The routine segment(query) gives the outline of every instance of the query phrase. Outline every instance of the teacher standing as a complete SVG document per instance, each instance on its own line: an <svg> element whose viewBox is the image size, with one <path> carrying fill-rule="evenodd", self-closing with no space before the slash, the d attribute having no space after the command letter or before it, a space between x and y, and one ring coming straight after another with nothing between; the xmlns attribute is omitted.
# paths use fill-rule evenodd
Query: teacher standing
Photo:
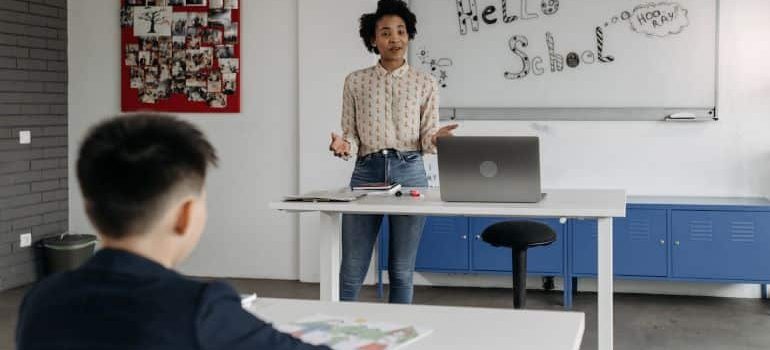
<svg viewBox="0 0 770 350"><path fill-rule="evenodd" d="M350 73L345 79L341 123L343 135L332 134L330 148L334 155L345 159L356 154L355 168L350 181L351 187L364 183L377 182L398 183L406 187L426 187L428 184L422 157L423 153L436 153L436 138L450 135L456 124L439 128L438 103L439 93L437 83L431 75L411 68L405 60L408 43L416 34L416 17L402 0L379 0L376 12L362 15L360 19L360 35L367 50L380 56L377 65ZM367 272L383 215L362 215L344 214L342 220L342 262L340 272L341 301L357 300L360 289ZM389 303L411 303L413 295L413 274L416 256L425 220L424 216L402 215L389 215L390 231L388 272L389 280Z"/></svg>

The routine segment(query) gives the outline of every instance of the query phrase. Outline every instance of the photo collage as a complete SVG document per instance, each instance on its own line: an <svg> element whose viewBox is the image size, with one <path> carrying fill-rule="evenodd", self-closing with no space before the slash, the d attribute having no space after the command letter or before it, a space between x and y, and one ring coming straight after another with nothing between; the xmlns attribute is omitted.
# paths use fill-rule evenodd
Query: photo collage
<svg viewBox="0 0 770 350"><path fill-rule="evenodd" d="M122 0L120 23L123 29L123 68L128 81L123 84L138 101L140 109L152 109L153 105L164 104L163 111L189 111L190 108L168 109L169 100L178 108L180 103L197 104L205 110L230 109L227 104L237 99L240 62L238 55L239 33L239 0ZM124 95L124 111L127 103ZM129 105L136 105L132 100ZM185 97L180 100L177 95Z"/></svg>

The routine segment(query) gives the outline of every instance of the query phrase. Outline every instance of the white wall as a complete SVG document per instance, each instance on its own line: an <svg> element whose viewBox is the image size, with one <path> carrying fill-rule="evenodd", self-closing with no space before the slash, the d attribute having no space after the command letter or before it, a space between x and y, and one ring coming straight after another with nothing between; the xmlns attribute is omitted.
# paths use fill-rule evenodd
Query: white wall
<svg viewBox="0 0 770 350"><path fill-rule="evenodd" d="M329 16L329 2L319 1L300 1L299 6L299 146L300 150L299 163L300 192L323 188L345 187L352 171L353 161L346 162L332 156L328 148L331 131L340 132L340 118L344 77L353 70L373 65L377 58L365 51L358 35L358 18L363 13L372 11L376 6L376 0L347 0L335 1L334 16ZM316 229L319 225L319 215L300 214L300 253L302 265L299 278L303 281L319 281L318 263L319 259Z"/></svg>
<svg viewBox="0 0 770 350"><path fill-rule="evenodd" d="M211 173L209 184L210 223L200 246L182 271L196 275L318 280L317 214L302 214L298 229L297 216L268 211L267 202L286 193L346 185L353 164L334 159L327 151L329 132L339 128L342 83L347 72L372 64L375 58L364 51L357 34L357 19L361 13L373 10L377 0L335 0L333 16L327 2L288 0L242 0L242 38L242 114L224 116L188 115L184 116L204 129L220 152L222 166ZM545 187L624 187L632 194L743 196L770 195L770 79L770 23L763 17L770 12L770 3L763 0L722 1L720 111L721 121L712 123L674 124L646 122L486 122L464 123L460 132L475 133L492 129L541 135L543 142L543 178ZM119 112L119 36L117 1L73 0L69 1L69 71L70 159L74 162L79 142L89 125ZM708 292L702 285L641 284L630 289L660 291L668 286L686 292L698 290L715 295L753 296L758 293L755 287L713 285ZM70 225L72 231L91 232L71 165ZM505 283L486 277L439 276L417 276L421 283L488 285Z"/></svg>
<svg viewBox="0 0 770 350"><path fill-rule="evenodd" d="M535 134L541 137L543 186L553 188L591 187L596 188L625 188L630 195L770 196L770 59L770 23L766 19L770 6L767 0L745 0L741 1L722 1L719 101L720 121L699 123L627 122L463 122L459 132L470 134L490 131ZM320 4L300 3L300 83L312 82L313 94L300 95L300 154L300 190L345 185L349 175L349 170L324 152L329 127L339 128L341 81L347 73L370 62L359 58L365 50L357 37L355 20L360 13L373 10L375 1L337 0L334 6L343 13L336 18L349 18L347 26L329 25L328 9ZM317 281L317 215L304 214L301 223L302 250L300 274L304 280ZM752 286L666 284L684 293L700 293L718 295L756 296L759 289ZM460 278L474 285L478 278L435 276L426 275L416 280L425 283L451 284ZM660 291L661 285L640 283L631 289ZM333 50L329 50L330 42L323 38L334 38ZM482 281L479 285L490 285L490 281ZM323 32L311 29L326 28Z"/></svg>
<svg viewBox="0 0 770 350"><path fill-rule="evenodd" d="M297 105L297 0L249 0L241 2L241 68L241 113L233 115L184 115L186 119L202 128L219 152L221 166L211 172L208 180L209 218L207 229L197 250L182 268L184 272L194 275L296 279L298 274L298 233L296 217L272 211L267 208L268 199L297 191L298 178ZM72 0L68 2L69 46L70 159L74 162L79 142L90 125L120 112L120 37L118 19L119 1L91 0ZM73 232L93 232L84 214L73 166L70 166L70 225Z"/></svg>

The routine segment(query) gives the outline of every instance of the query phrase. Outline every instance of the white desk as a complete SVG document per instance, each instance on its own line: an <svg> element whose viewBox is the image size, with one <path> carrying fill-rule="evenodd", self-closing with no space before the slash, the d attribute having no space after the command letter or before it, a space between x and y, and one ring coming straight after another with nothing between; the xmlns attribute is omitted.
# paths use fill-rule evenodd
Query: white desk
<svg viewBox="0 0 770 350"><path fill-rule="evenodd" d="M407 347L409 349L498 349L504 348L546 350L579 350L584 330L584 314L580 312L521 310L504 309L384 304L258 298L247 310L264 320L277 324L284 324L317 314L346 317L364 317L371 321L407 324L433 330L428 336Z"/></svg>
<svg viewBox="0 0 770 350"><path fill-rule="evenodd" d="M320 212L320 288L321 300L332 301L339 301L339 281L341 230L341 214L387 214L459 216L539 217L597 218L598 222L598 338L599 350L611 350L613 346L613 291L612 250L612 217L625 217L626 195L624 190L546 190L547 195L541 202L532 204L504 203L450 203L441 201L439 191L435 189L421 189L425 197L368 196L354 202L344 203L270 202L270 208L292 212Z"/></svg>

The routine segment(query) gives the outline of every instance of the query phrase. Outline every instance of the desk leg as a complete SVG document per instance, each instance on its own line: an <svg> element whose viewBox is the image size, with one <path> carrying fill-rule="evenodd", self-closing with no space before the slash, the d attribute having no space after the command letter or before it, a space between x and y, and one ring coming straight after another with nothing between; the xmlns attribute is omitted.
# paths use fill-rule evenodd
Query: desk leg
<svg viewBox="0 0 770 350"><path fill-rule="evenodd" d="M598 218L598 324L598 350L613 350L613 243L612 220L611 216L603 218Z"/></svg>
<svg viewBox="0 0 770 350"><path fill-rule="evenodd" d="M342 214L334 212L320 212L320 276L320 300L325 301L339 301L339 277L341 253L341 222Z"/></svg>

